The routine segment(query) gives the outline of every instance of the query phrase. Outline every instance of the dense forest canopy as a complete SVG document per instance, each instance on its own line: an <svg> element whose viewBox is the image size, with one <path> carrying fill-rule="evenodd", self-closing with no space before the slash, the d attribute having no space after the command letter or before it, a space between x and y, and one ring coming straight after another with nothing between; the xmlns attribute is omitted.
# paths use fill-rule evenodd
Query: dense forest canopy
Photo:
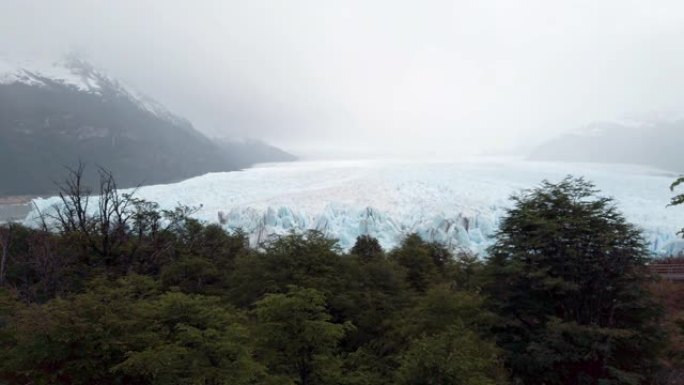
<svg viewBox="0 0 684 385"><path fill-rule="evenodd" d="M610 199L601 197L587 180L569 178L555 184L550 182L516 196L487 259L453 254L443 246L410 234L397 249L383 250L375 238L362 236L348 253L319 232L293 233L252 249L243 233L192 220L192 207L162 212L155 203L118 193L112 175L103 170L97 201L85 194L77 170L63 188L63 206L44 213L42 229L12 224L1 227L2 262L0 277L0 384L457 384L664 384L679 368L682 350L666 342L679 334L675 318L663 318L663 308L651 288L659 283L646 269L649 257L638 230L624 220Z"/></svg>

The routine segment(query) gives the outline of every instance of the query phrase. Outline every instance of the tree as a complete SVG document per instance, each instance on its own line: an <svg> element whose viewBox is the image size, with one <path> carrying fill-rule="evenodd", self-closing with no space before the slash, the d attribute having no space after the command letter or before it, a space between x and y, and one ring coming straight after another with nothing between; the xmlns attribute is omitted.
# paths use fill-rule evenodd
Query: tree
<svg viewBox="0 0 684 385"><path fill-rule="evenodd" d="M9 258L10 247L12 240L14 226L15 225L11 222L6 225L0 226L0 288L4 285L5 281L7 262Z"/></svg>
<svg viewBox="0 0 684 385"><path fill-rule="evenodd" d="M10 383L63 384L112 384L130 382L118 374L110 373L110 368L124 359L129 346L123 342L126 335L140 326L135 318L130 316L134 303L138 300L156 293L155 285L151 279L139 277L113 282L102 280L94 281L87 292L65 298L56 298L44 304L16 307L10 317L8 329L14 339L6 350L6 357L0 364L0 379L7 379Z"/></svg>
<svg viewBox="0 0 684 385"><path fill-rule="evenodd" d="M405 312L400 315L400 333L409 338L424 334L434 335L444 332L452 326L458 324L476 331L487 332L493 324L493 314L485 309L483 297L474 292L460 291L446 285L440 285L432 288L416 300L415 304Z"/></svg>
<svg viewBox="0 0 684 385"><path fill-rule="evenodd" d="M437 282L441 275L443 276L447 269L447 265L452 261L452 256L448 250L439 244L425 242L419 235L414 233L409 235L402 241L401 245L390 254L390 258L406 269L406 278L409 285L419 292L423 292L427 290L431 284Z"/></svg>
<svg viewBox="0 0 684 385"><path fill-rule="evenodd" d="M395 368L389 374L394 374L399 366L400 375L395 382L409 384L464 384L488 383L499 380L499 374L502 373L501 354L489 333L494 317L484 306L483 298L476 293L457 290L453 285L442 284L432 287L425 293L414 297L413 303L394 315L390 321L392 329L378 339L391 351L390 360Z"/></svg>
<svg viewBox="0 0 684 385"><path fill-rule="evenodd" d="M612 199L598 196L594 185L582 179L568 177L556 185L545 181L540 187L513 197L514 206L503 219L489 258L490 280L486 288L494 310L500 317L497 333L498 342L507 352L507 361L515 380L525 384L643 384L655 370L663 333L659 325L660 307L655 304L645 286L652 278L645 267L649 255L639 230L627 222L617 210Z"/></svg>
<svg viewBox="0 0 684 385"><path fill-rule="evenodd" d="M232 289L230 295L234 302L241 306L248 306L268 293L286 293L290 285L317 289L326 295L333 295L339 284L340 260L339 247L336 240L327 238L319 231L308 231L304 233L292 233L262 245L262 252L243 255L235 260L235 269L231 274Z"/></svg>
<svg viewBox="0 0 684 385"><path fill-rule="evenodd" d="M11 231L11 239L8 243L6 265L4 279L5 287L14 289L22 300L28 302L44 302L58 294L82 287L83 277L82 273L87 267L79 264L71 250L73 246L69 240L43 230L32 228L18 224L12 224Z"/></svg>
<svg viewBox="0 0 684 385"><path fill-rule="evenodd" d="M298 385L309 385L337 383L340 363L334 352L350 325L332 324L330 315L326 312L324 295L316 290L291 286L287 294L269 294L256 303L254 313L258 322L254 333L260 357L273 374L293 379Z"/></svg>
<svg viewBox="0 0 684 385"><path fill-rule="evenodd" d="M96 253L100 257L108 264L112 264L116 250L126 239L129 222L133 221L134 213L131 207L138 201L133 198L133 194L123 194L119 192L113 173L103 168L99 168L99 194L93 199L91 189L84 184L85 165L80 161L76 169L68 169L69 175L61 186L59 194L61 205L54 206L54 211L44 214L54 222L61 233L73 235L80 240L87 251Z"/></svg>
<svg viewBox="0 0 684 385"><path fill-rule="evenodd" d="M56 298L42 305L14 306L8 322L0 310L0 341L7 342L0 350L0 383L4 378L8 383L63 384L119 384L190 385L197 384L216 385L264 383L263 367L252 359L245 317L215 297L192 295L175 292L160 293L157 282L148 277L130 275L115 281L99 278L91 282L86 292L64 298ZM0 290L0 306L7 302ZM9 324L3 331L4 321Z"/></svg>
<svg viewBox="0 0 684 385"><path fill-rule="evenodd" d="M399 369L399 383L406 385L493 385L503 383L503 373L498 364L498 352L494 344L483 341L472 331L458 324L454 324L445 331L437 334L416 339L400 359L401 365Z"/></svg>
<svg viewBox="0 0 684 385"><path fill-rule="evenodd" d="M124 374L130 378L144 379L144 383L158 385L192 385L196 384L221 385L264 384L265 377L264 368L253 360L244 317L215 297L168 292L152 300L138 302L132 309L132 315L138 327L130 329L125 339L128 349L125 360L111 368L111 372Z"/></svg>
<svg viewBox="0 0 684 385"><path fill-rule="evenodd" d="M674 196L671 200L670 206L675 206L684 204L684 193ZM683 176L679 178L670 186L671 191L673 191L679 186L683 184L684 184L684 176ZM684 236L684 229L682 229L679 234L683 236Z"/></svg>
<svg viewBox="0 0 684 385"><path fill-rule="evenodd" d="M384 252L380 244L377 239L368 235L362 235L358 236L354 245L350 251L352 255L356 255L361 258L362 261L366 262L371 261L378 258L382 256Z"/></svg>

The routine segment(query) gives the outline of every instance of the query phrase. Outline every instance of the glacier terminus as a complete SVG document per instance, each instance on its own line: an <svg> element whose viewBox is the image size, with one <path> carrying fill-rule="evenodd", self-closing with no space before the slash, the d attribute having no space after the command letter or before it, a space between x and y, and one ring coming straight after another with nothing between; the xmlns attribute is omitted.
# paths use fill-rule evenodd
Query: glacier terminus
<svg viewBox="0 0 684 385"><path fill-rule="evenodd" d="M382 160L307 161L266 164L241 171L208 174L173 184L146 186L135 191L137 196L160 204L161 209L170 209L179 204L201 207L195 215L196 219L212 223L220 223L227 229L241 229L247 233L253 245L293 231L317 230L338 240L341 247L350 249L358 235L370 235L378 238L384 248L396 246L406 234L417 233L426 240L440 242L455 251L467 251L482 255L491 243L500 219L511 205L510 195L538 186L544 179L556 183L568 175L582 176L596 184L602 195L612 197L627 219L642 229L645 239L654 253L669 254L680 252L684 247L677 233L684 224L684 209L667 207L671 194L669 186L677 174L643 166L578 163L536 162L506 159L478 159L456 161ZM60 201L57 197L33 200L36 209L47 210ZM29 223L36 214L35 210L26 218Z"/></svg>

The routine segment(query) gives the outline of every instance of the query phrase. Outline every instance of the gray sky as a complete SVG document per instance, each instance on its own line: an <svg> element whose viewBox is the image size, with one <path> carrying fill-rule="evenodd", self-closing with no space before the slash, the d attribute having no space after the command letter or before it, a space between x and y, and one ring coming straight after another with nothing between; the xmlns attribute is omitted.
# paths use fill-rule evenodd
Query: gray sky
<svg viewBox="0 0 684 385"><path fill-rule="evenodd" d="M684 2L677 0L567 0L473 0L469 1L329 0L231 1L221 0L1 0L0 5L0 54L55 59L68 52L78 52L97 66L167 105L171 110L190 119L205 133L258 138L293 148L317 146L324 148L348 147L381 148L383 152L436 150L459 152L479 152L521 146L597 120L664 110L681 112L684 95Z"/></svg>

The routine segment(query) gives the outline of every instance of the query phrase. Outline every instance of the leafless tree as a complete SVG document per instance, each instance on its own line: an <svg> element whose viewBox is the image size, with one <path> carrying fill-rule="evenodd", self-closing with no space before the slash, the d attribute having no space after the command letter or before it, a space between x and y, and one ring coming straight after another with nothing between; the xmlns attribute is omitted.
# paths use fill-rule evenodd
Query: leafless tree
<svg viewBox="0 0 684 385"><path fill-rule="evenodd" d="M5 281L6 271L7 262L9 258L9 251L12 240L13 230L14 224L10 222L0 228L0 247L1 251L0 268L0 286L3 286Z"/></svg>
<svg viewBox="0 0 684 385"><path fill-rule="evenodd" d="M54 205L51 211L39 212L39 217L45 228L50 227L54 225L60 233L64 234L88 231L88 219L87 214L91 192L89 188L83 185L85 166L80 161L76 169L67 168L68 174L67 178L59 186L59 196L61 203Z"/></svg>
<svg viewBox="0 0 684 385"><path fill-rule="evenodd" d="M102 257L109 258L117 247L127 240L129 223L135 218L134 205L140 201L133 197L134 193L120 193L112 173L102 167L98 168L99 178L99 190L97 195L93 195L92 190L84 184L85 165L81 161L75 169L68 169L69 175L65 181L60 187L59 197L61 202L53 208L51 212L44 215L56 225L58 231L64 234L72 234L82 238L87 246L93 251Z"/></svg>
<svg viewBox="0 0 684 385"><path fill-rule="evenodd" d="M187 231L187 221L200 207L191 207L180 204L172 210L161 210L158 204L135 197L135 189L129 193L121 193L111 172L103 168L98 168L99 180L99 190L95 194L84 182L85 166L80 162L77 168L68 169L69 175L65 182L60 185L59 204L53 206L51 210L37 211L39 220L46 232L57 232L71 240L74 247L81 248L81 252L77 254L81 263L89 264L102 262L106 265L124 269L140 262L138 253L141 247L146 249L145 259L157 258L158 254L172 253L172 237L159 235L172 233L182 238ZM100 261L95 261L94 256Z"/></svg>
<svg viewBox="0 0 684 385"><path fill-rule="evenodd" d="M100 181L100 185L98 201L98 210L94 217L97 224L100 240L99 251L101 255L109 256L114 248L122 243L126 240L128 234L129 222L135 219L136 212L133 207L140 201L133 198L135 191L132 193L121 194L118 189L112 173L104 168L99 168Z"/></svg>

